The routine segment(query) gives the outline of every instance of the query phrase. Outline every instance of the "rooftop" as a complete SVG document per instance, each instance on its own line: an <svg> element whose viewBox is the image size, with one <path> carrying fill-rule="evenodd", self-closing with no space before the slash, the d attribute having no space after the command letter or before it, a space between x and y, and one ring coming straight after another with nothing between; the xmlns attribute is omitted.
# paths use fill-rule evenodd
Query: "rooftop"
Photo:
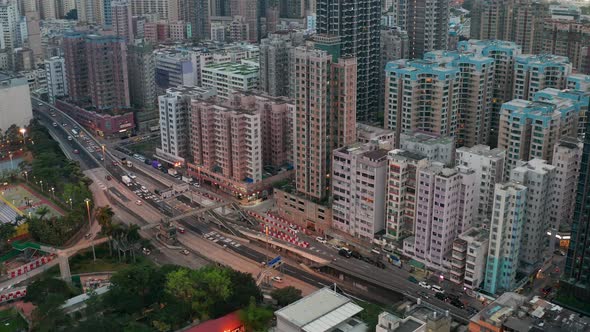
<svg viewBox="0 0 590 332"><path fill-rule="evenodd" d="M396 149L389 152L388 154L390 158L398 160L406 160L415 161L426 160L427 158L421 154L415 153L400 149Z"/></svg>
<svg viewBox="0 0 590 332"><path fill-rule="evenodd" d="M204 67L203 70L207 70L217 72L229 74L234 74L246 76L249 75L258 75L259 69L258 67L251 65L235 63L218 63L216 64L211 64Z"/></svg>
<svg viewBox="0 0 590 332"><path fill-rule="evenodd" d="M309 295L294 303L275 312L276 317L285 320L306 332L319 332L326 331L348 320L363 310L361 307L352 302L352 300L338 293L327 287L325 287Z"/></svg>
<svg viewBox="0 0 590 332"><path fill-rule="evenodd" d="M411 134L405 134L403 132L400 136L401 143L410 142L431 145L436 145L443 144L441 145L449 144L453 144L453 138L446 136L441 136L435 135L428 133L419 132L415 132Z"/></svg>
<svg viewBox="0 0 590 332"><path fill-rule="evenodd" d="M464 152L484 156L490 158L504 158L505 154L505 150L498 148L491 149L489 145L483 145L475 145L471 147L461 147L457 149L458 153Z"/></svg>

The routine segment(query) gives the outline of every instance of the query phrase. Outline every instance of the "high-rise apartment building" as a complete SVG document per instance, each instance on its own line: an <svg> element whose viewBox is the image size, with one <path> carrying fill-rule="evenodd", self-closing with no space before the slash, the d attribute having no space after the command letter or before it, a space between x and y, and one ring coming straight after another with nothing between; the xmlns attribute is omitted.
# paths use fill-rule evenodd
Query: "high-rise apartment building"
<svg viewBox="0 0 590 332"><path fill-rule="evenodd" d="M562 19L558 20L553 19L544 21L543 31L542 53L564 56L570 59L574 68L583 73L590 74L584 64L588 55L587 49L590 45L590 22L582 22L575 20L566 20Z"/></svg>
<svg viewBox="0 0 590 332"><path fill-rule="evenodd" d="M567 77L572 73L572 67L571 63L567 57L551 55L539 55L528 54L517 56L515 60L513 99L532 100L535 93L546 88L565 89Z"/></svg>
<svg viewBox="0 0 590 332"><path fill-rule="evenodd" d="M442 0L394 0L392 13L396 13L398 26L407 32L409 39L409 57L412 59L421 58L427 52L437 50L446 50L447 46L449 30L449 2Z"/></svg>
<svg viewBox="0 0 590 332"><path fill-rule="evenodd" d="M512 170L510 177L510 181L521 184L527 187L527 194L525 220L522 232L519 256L519 260L520 268L528 273L538 270L543 264L547 258L551 257L552 249L548 246L549 240L547 233L551 228L551 219L556 219L556 213L560 210L555 201L555 195L556 167L549 164L544 160L538 159L533 159L527 162L519 162L517 167Z"/></svg>
<svg viewBox="0 0 590 332"><path fill-rule="evenodd" d="M393 150L388 153L388 170L386 208L386 232L385 236L386 240L391 239L395 241L402 239L414 233L414 224L416 216L417 174L419 170L428 166L429 162L424 156L402 150Z"/></svg>
<svg viewBox="0 0 590 332"><path fill-rule="evenodd" d="M457 146L473 146L479 144L485 144L489 139L488 135L490 130L493 92L495 62L493 58L472 54L460 54L456 52L438 51L432 51L424 55L424 59L434 61L445 66L452 66L458 68L460 72L459 96L457 96L459 103L457 125L456 142Z"/></svg>
<svg viewBox="0 0 590 332"><path fill-rule="evenodd" d="M590 284L590 251L587 250L590 246L590 143L590 135L586 135L584 141L575 201L574 211L571 232L571 237L567 255L564 273L562 281L560 285L562 291L565 295L573 297L581 303L588 303L590 300L590 292L588 291ZM590 131L589 127L586 131Z"/></svg>
<svg viewBox="0 0 590 332"><path fill-rule="evenodd" d="M189 156L190 152L189 146L190 138L190 121L191 99L205 99L214 96L215 92L211 90L194 87L179 86L174 88L170 88L166 90L166 94L158 97L160 121L161 145L157 152L158 155L174 163L178 161L182 161Z"/></svg>
<svg viewBox="0 0 590 332"><path fill-rule="evenodd" d="M191 124L191 146L193 160L198 169L199 176L215 182L227 189L243 195L251 194L246 188L250 185L255 185L263 181L264 166L283 167L292 161L292 127L291 116L292 106L284 99L252 94L233 94L228 101L222 102L216 101L196 100L192 101L190 120Z"/></svg>
<svg viewBox="0 0 590 332"><path fill-rule="evenodd" d="M139 16L151 14L156 14L159 19L168 19L170 5L174 6L175 5L174 1L164 0L131 0L131 7L133 16Z"/></svg>
<svg viewBox="0 0 590 332"><path fill-rule="evenodd" d="M473 169L479 182L478 215L478 219L474 220L474 223L480 225L488 223L491 218L494 196L495 184L503 182L504 170L504 165L506 154L504 150L496 148L491 150L489 146L483 145L478 145L471 147L461 147L456 150L456 164Z"/></svg>
<svg viewBox="0 0 590 332"><path fill-rule="evenodd" d="M581 162L583 148L583 144L579 139L571 137L562 137L554 147L553 158L552 165L556 167L556 174L554 203L558 209L555 213L558 218L552 218L550 227L554 236L560 229L560 225L570 226L573 219L573 215L575 203L576 192Z"/></svg>
<svg viewBox="0 0 590 332"><path fill-rule="evenodd" d="M387 158L388 150L379 148L378 144L370 143L366 144L356 144L337 149L333 151L332 172L332 226L336 229L367 243L371 243L376 233L384 229L385 225L385 198L388 162Z"/></svg>
<svg viewBox="0 0 590 332"><path fill-rule="evenodd" d="M420 131L443 136L456 137L459 106L460 70L455 67L444 67L434 61L417 60L411 61L400 60L387 63L385 70L385 84L386 88L385 95L385 127L396 132L396 145L400 140L400 134Z"/></svg>
<svg viewBox="0 0 590 332"><path fill-rule="evenodd" d="M513 99L514 69L516 55L517 56L521 54L521 48L513 42L509 42L497 40L471 40L458 42L458 52L467 53L493 58L494 64L492 103L491 116L488 139L488 145L496 148L499 123L500 111L502 104Z"/></svg>
<svg viewBox="0 0 590 332"><path fill-rule="evenodd" d="M575 137L577 133L578 119L580 105L575 101L559 96L553 96L546 94L539 94L539 98L544 95L543 101L528 101L516 99L504 104L501 111L498 145L499 148L506 150L507 155L503 178L508 179L513 168L517 166L517 161L526 161L536 158L551 161L553 160L553 148L560 138L566 136Z"/></svg>
<svg viewBox="0 0 590 332"><path fill-rule="evenodd" d="M133 24L131 12L131 7L128 0L115 0L110 3L111 7L111 22L112 28L116 35L124 39L128 43L132 43L134 38L133 31Z"/></svg>
<svg viewBox="0 0 590 332"><path fill-rule="evenodd" d="M510 182L496 184L494 195L494 199L491 224L489 229L490 233L489 240L489 244L483 290L493 294L505 291L511 291L514 287L516 280L516 274L520 252L522 234L525 221L526 211L527 187L523 185Z"/></svg>
<svg viewBox="0 0 590 332"><path fill-rule="evenodd" d="M260 90L272 96L289 96L289 55L292 45L288 38L284 38L280 35L272 34L268 38L262 39L260 47L260 54L259 58L260 64Z"/></svg>
<svg viewBox="0 0 590 332"><path fill-rule="evenodd" d="M47 85L48 95L51 102L55 101L55 98L60 97L65 97L68 93L68 89L66 71L65 65L65 61L63 57L52 57L52 58L45 60L45 69L47 81Z"/></svg>
<svg viewBox="0 0 590 332"><path fill-rule="evenodd" d="M118 110L130 107L127 60L127 50L124 39L114 36L87 35L85 39L85 48L88 68L89 93L92 106L99 110Z"/></svg>
<svg viewBox="0 0 590 332"><path fill-rule="evenodd" d="M8 69L12 69L12 52L17 46L17 31L19 19L18 7L17 6L16 1L6 0L2 0L0 3L0 52L6 52L8 57Z"/></svg>
<svg viewBox="0 0 590 332"><path fill-rule="evenodd" d="M155 108L157 96L156 94L155 71L155 56L151 45L143 43L128 45L128 71L130 98L131 105L137 108L147 110Z"/></svg>
<svg viewBox="0 0 590 332"><path fill-rule="evenodd" d="M424 263L428 266L441 269L446 265L445 261L449 261L449 257L453 246L453 242L458 234L465 232L471 225L477 214L477 202L480 183L476 180L474 171L464 167L453 169L445 168L440 164L435 163L417 171L416 210L416 216L414 230L414 236L403 241L414 241L414 258Z"/></svg>
<svg viewBox="0 0 590 332"><path fill-rule="evenodd" d="M543 26L544 22L549 16L549 6L548 2L541 1L521 0L484 0L475 2L473 7L470 34L472 39L491 40L502 40L514 42L522 47L523 53L531 53L536 54L542 52Z"/></svg>
<svg viewBox="0 0 590 332"><path fill-rule="evenodd" d="M590 91L581 91L573 89L559 90L551 88L548 88L536 93L533 99L539 102L565 99L572 102L578 113L577 126L577 137L585 137L585 126L588 120L588 108L590 105ZM569 133L565 133L563 136L575 137L575 134Z"/></svg>
<svg viewBox="0 0 590 332"><path fill-rule="evenodd" d="M158 51L155 56L155 82L160 89L166 89L179 86L195 86L194 78L195 79L193 64L191 63L190 53L172 50Z"/></svg>
<svg viewBox="0 0 590 332"><path fill-rule="evenodd" d="M103 24L104 20L104 2L99 0L76 0L76 6L78 18L78 22L82 24Z"/></svg>
<svg viewBox="0 0 590 332"><path fill-rule="evenodd" d="M380 0L316 0L316 11L317 17L316 28L317 34L334 35L339 36L341 41L341 55L356 57L357 61L357 108L356 113L359 120L375 119L379 111L378 106L380 70L380 32L381 6Z"/></svg>
<svg viewBox="0 0 590 332"><path fill-rule="evenodd" d="M63 49L65 62L68 91L69 98L76 102L89 101L89 89L88 68L88 63L86 55L85 42L85 34L78 32L64 33L63 42Z"/></svg>
<svg viewBox="0 0 590 332"><path fill-rule="evenodd" d="M251 42L258 42L261 36L260 31L260 21L259 23L260 15L260 5L259 1L255 0L231 0L231 16L239 16L243 17L248 27L248 40Z"/></svg>
<svg viewBox="0 0 590 332"><path fill-rule="evenodd" d="M401 30L399 27L381 27L380 46L380 78L379 101L379 110L383 110L384 104L385 78L385 67L388 62L408 58L409 54L409 39L406 31Z"/></svg>
<svg viewBox="0 0 590 332"><path fill-rule="evenodd" d="M329 178L330 174L331 154L334 149L353 143L356 137L356 129L357 63L355 57L337 57L339 45L335 42L329 52L309 47L297 47L291 53L291 70L293 87L296 94L295 102L296 106L295 119L295 153L296 187L298 192L309 198L322 200L326 198L330 189Z"/></svg>

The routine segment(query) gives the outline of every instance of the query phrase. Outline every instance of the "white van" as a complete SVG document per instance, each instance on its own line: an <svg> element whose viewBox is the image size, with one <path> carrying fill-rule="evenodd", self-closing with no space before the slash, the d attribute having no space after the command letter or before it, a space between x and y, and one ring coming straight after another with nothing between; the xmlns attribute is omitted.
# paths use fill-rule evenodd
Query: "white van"
<svg viewBox="0 0 590 332"><path fill-rule="evenodd" d="M437 293L444 293L444 288L443 290L440 286L436 285L432 285L431 288L431 289Z"/></svg>

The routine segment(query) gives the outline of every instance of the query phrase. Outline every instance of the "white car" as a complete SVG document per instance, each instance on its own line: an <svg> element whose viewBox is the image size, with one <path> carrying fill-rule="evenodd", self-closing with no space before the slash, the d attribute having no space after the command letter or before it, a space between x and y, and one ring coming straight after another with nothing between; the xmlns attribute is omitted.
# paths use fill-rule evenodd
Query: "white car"
<svg viewBox="0 0 590 332"><path fill-rule="evenodd" d="M283 280L280 276L274 276L272 279L273 281L281 283Z"/></svg>
<svg viewBox="0 0 590 332"><path fill-rule="evenodd" d="M431 285L430 285L423 281L421 281L419 282L419 286L420 286L427 289L431 289Z"/></svg>
<svg viewBox="0 0 590 332"><path fill-rule="evenodd" d="M189 255L189 251L185 249L180 251L182 252L181 253L184 255Z"/></svg>
<svg viewBox="0 0 590 332"><path fill-rule="evenodd" d="M143 204L141 200L137 200L135 203L136 205L141 206Z"/></svg>
<svg viewBox="0 0 590 332"><path fill-rule="evenodd" d="M316 240L321 243L325 244L327 243L326 239L325 239L321 237L316 237Z"/></svg>

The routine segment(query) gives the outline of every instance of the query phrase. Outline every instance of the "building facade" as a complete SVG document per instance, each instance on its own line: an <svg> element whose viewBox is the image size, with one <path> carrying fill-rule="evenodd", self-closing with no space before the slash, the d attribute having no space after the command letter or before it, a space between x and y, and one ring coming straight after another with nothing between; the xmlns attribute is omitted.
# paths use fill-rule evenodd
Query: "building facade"
<svg viewBox="0 0 590 332"><path fill-rule="evenodd" d="M220 63L208 65L202 68L202 85L203 87L216 89L218 98L224 99L228 99L231 94L235 92L247 92L257 89L259 85L259 67L248 64L232 63Z"/></svg>
<svg viewBox="0 0 590 332"><path fill-rule="evenodd" d="M320 200L327 198L330 188L329 180L331 159L331 152L335 149L353 143L356 139L356 97L357 67L356 58L349 57L337 58L325 51L306 47L298 47L291 52L292 83L297 95L295 99L296 112L295 117L295 155L296 185L298 192L309 198Z"/></svg>
<svg viewBox="0 0 590 332"><path fill-rule="evenodd" d="M452 167L455 162L455 146L454 141L452 138L424 133L418 132L406 134L400 134L400 149L425 156L429 161L441 163L448 167Z"/></svg>
<svg viewBox="0 0 590 332"><path fill-rule="evenodd" d="M339 36L341 41L341 56L356 56L357 66L357 82L356 113L359 120L374 119L379 111L378 106L380 69L380 34L381 2L377 0L316 0L316 11L317 17L316 28L317 34Z"/></svg>
<svg viewBox="0 0 590 332"><path fill-rule="evenodd" d="M19 127L23 127L27 126L33 117L32 112L32 108L29 87L26 80L21 78L10 77L0 73L0 100L3 100L0 104L0 130L5 132L10 126L15 125Z"/></svg>
<svg viewBox="0 0 590 332"><path fill-rule="evenodd" d="M527 194L527 188L523 185L510 182L496 184L494 195L494 201L490 228L489 247L487 257L483 290L493 294L512 290L515 284L520 252L520 246L525 217Z"/></svg>
<svg viewBox="0 0 590 332"><path fill-rule="evenodd" d="M149 44L139 43L128 46L128 72L129 80L130 102L134 107L145 110L150 110L155 108L157 99L155 77L155 56L152 48Z"/></svg>
<svg viewBox="0 0 590 332"><path fill-rule="evenodd" d="M378 144L369 143L364 145L358 144L337 149L333 151L332 172L332 226L336 229L367 243L371 243L376 233L384 229L385 225L385 203L387 160L387 150L379 148Z"/></svg>
<svg viewBox="0 0 590 332"><path fill-rule="evenodd" d="M456 149L456 156L457 164L471 169L475 171L476 177L479 181L478 217L474 222L479 226L489 223L493 207L495 184L503 182L504 170L504 166L506 155L505 150L496 148L492 150L489 146L483 145L477 145L470 148L464 147Z"/></svg>
<svg viewBox="0 0 590 332"><path fill-rule="evenodd" d="M451 274L450 280L455 283L472 290L480 287L483 282L485 271L486 259L488 251L489 239L489 233L486 229L474 227L469 229L462 233L453 241L452 253Z"/></svg>
<svg viewBox="0 0 590 332"><path fill-rule="evenodd" d="M567 57L551 55L535 55L528 54L517 56L515 60L513 99L532 100L535 93L546 88L565 89L567 77L572 73L572 65Z"/></svg>
<svg viewBox="0 0 590 332"><path fill-rule="evenodd" d="M56 97L62 97L67 96L68 92L67 78L65 65L65 61L63 57L52 57L52 58L45 60L45 68L47 81L48 95L51 102L54 102Z"/></svg>
<svg viewBox="0 0 590 332"><path fill-rule="evenodd" d="M127 0L115 0L110 3L110 5L112 28L116 35L124 39L127 43L131 43L134 39L133 28L132 16L132 12L130 4Z"/></svg>

